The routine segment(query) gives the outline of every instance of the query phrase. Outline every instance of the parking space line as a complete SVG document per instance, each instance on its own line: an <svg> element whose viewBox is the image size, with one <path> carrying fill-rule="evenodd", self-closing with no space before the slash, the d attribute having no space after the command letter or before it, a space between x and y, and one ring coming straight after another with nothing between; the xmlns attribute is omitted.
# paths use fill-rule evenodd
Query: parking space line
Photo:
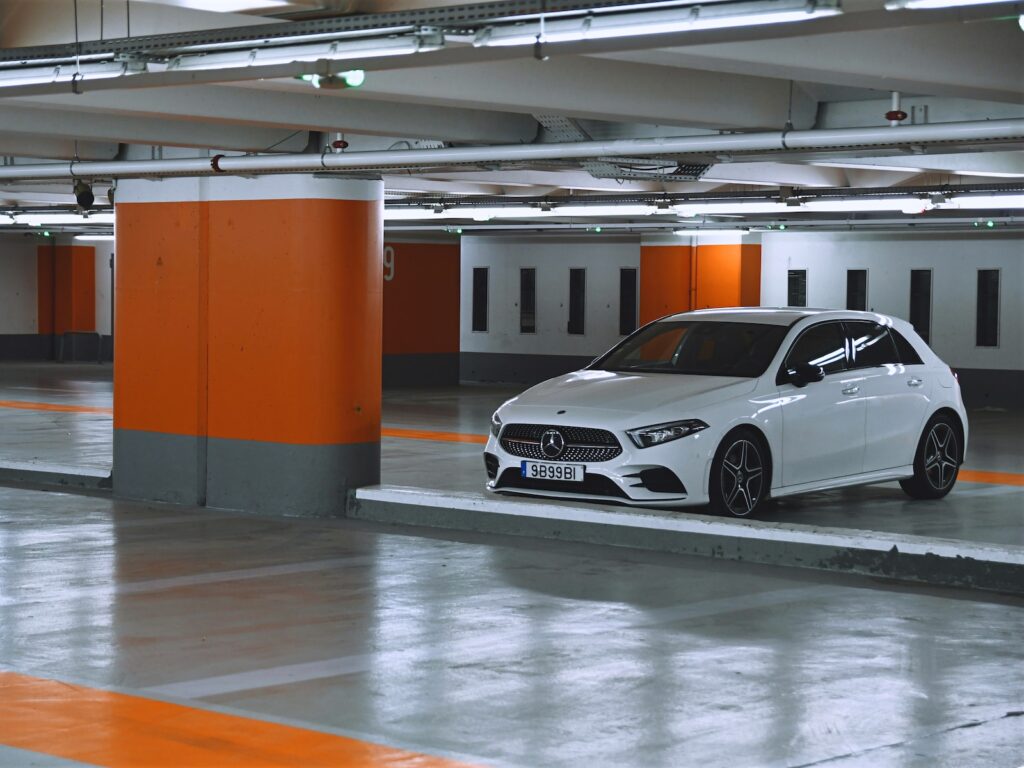
<svg viewBox="0 0 1024 768"><path fill-rule="evenodd" d="M53 412L83 413L109 415L113 415L113 407L50 403L30 401L0 400L0 407L21 410L35 410Z"/></svg>
<svg viewBox="0 0 1024 768"><path fill-rule="evenodd" d="M1024 473L998 472L965 469L961 469L958 476L959 480L972 483L981 483L1003 485L1024 486Z"/></svg>
<svg viewBox="0 0 1024 768"><path fill-rule="evenodd" d="M480 444L484 444L488 441L486 435L437 431L394 428L384 427L381 431L382 437L388 437L434 441Z"/></svg>
<svg viewBox="0 0 1024 768"><path fill-rule="evenodd" d="M0 671L0 745L111 768L135 766L188 766L195 768L235 766L254 768L277 766L363 766L377 768L455 768L466 763L316 730L20 674Z"/></svg>

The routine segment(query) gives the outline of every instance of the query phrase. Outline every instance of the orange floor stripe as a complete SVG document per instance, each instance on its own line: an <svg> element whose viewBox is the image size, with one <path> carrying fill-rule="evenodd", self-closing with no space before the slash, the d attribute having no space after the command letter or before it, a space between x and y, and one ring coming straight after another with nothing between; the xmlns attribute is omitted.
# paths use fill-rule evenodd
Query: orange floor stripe
<svg viewBox="0 0 1024 768"><path fill-rule="evenodd" d="M957 478L963 482L997 484L1019 486L1024 486L1024 474L1020 473L983 471L977 470L961 469Z"/></svg>
<svg viewBox="0 0 1024 768"><path fill-rule="evenodd" d="M162 767L166 766L198 768L313 766L380 768L455 768L466 764L336 735L24 675L0 672L0 744L21 749L112 768Z"/></svg>
<svg viewBox="0 0 1024 768"><path fill-rule="evenodd" d="M381 433L383 437L389 437L462 443L485 444L487 440L487 435L420 430L392 428L382 428Z"/></svg>
<svg viewBox="0 0 1024 768"><path fill-rule="evenodd" d="M22 401L16 401L0 400L0 407L24 410L35 410L55 412L86 413L113 415L113 407L75 405Z"/></svg>

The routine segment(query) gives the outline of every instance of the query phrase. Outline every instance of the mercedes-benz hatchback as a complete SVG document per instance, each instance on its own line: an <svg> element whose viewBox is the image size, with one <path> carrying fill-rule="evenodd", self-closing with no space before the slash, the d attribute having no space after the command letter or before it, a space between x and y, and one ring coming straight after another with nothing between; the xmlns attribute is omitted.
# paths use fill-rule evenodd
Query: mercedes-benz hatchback
<svg viewBox="0 0 1024 768"><path fill-rule="evenodd" d="M946 495L955 483L967 444L968 424L956 377L905 321L875 313L788 308L743 308L695 311L670 316L644 326L583 370L543 382L502 405L494 414L484 456L490 491L669 507L710 503L715 510L738 516L752 515L771 497L896 480L913 498L934 499Z"/></svg>

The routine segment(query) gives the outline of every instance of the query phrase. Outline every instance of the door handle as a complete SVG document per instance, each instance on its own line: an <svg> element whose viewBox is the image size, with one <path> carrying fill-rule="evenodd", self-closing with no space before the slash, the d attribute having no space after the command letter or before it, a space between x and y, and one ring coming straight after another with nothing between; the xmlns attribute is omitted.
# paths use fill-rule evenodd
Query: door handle
<svg viewBox="0 0 1024 768"><path fill-rule="evenodd" d="M856 395L859 391L859 387L855 385L851 385L841 390L844 395Z"/></svg>
<svg viewBox="0 0 1024 768"><path fill-rule="evenodd" d="M919 378L910 378L907 382L908 386L913 387L920 387L924 381Z"/></svg>

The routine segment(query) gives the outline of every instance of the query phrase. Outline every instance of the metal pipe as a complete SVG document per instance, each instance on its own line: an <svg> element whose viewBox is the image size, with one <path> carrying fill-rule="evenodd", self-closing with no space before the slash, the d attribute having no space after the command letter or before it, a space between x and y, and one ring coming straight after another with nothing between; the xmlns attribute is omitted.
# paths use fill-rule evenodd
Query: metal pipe
<svg viewBox="0 0 1024 768"><path fill-rule="evenodd" d="M81 162L1 167L0 179L124 178L154 176L254 175L264 173L306 173L324 171L424 167L506 161L531 161L663 155L757 153L816 150L845 150L939 144L1024 141L1024 118L937 124L796 131L780 131L683 137L518 145L501 145L432 149L394 150L334 153L243 156L99 162Z"/></svg>

